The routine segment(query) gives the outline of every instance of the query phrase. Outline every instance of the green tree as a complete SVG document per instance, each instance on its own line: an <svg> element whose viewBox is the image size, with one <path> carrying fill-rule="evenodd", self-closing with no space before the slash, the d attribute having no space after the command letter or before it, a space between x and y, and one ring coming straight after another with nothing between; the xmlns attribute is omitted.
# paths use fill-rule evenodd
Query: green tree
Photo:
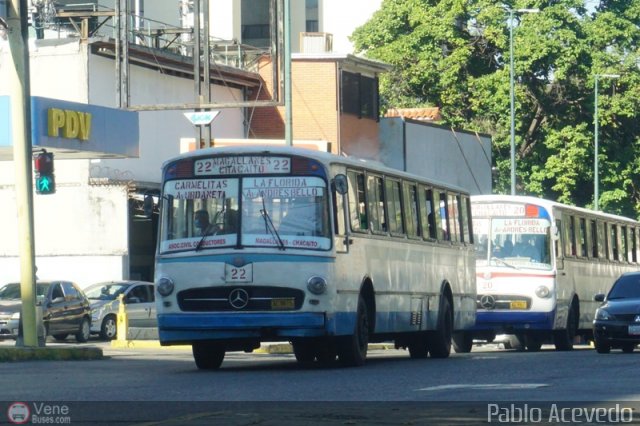
<svg viewBox="0 0 640 426"><path fill-rule="evenodd" d="M439 106L445 124L492 134L494 164L498 172L494 187L496 192L508 193L510 184L509 9L538 8L540 13L513 13L516 120L517 193L540 196L582 206L593 207L594 178L594 74L621 74L619 79L599 79L599 128L600 208L609 212L640 217L640 125L638 121L640 95L640 0L603 1L594 8L576 0L534 0L510 4L488 0L383 0L381 7L366 24L356 29L352 36L356 50L369 57L394 65L394 70L381 78L382 110L391 107Z"/></svg>

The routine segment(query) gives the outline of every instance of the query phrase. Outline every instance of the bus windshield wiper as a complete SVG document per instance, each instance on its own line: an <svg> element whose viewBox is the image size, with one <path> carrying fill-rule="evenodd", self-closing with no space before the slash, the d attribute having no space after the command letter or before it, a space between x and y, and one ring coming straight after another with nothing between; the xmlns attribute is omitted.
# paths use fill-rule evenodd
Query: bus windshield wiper
<svg viewBox="0 0 640 426"><path fill-rule="evenodd" d="M195 251L199 251L206 237L213 235L215 234L211 231L215 228L214 224L209 224L205 230L202 237L199 241L195 248Z"/></svg>
<svg viewBox="0 0 640 426"><path fill-rule="evenodd" d="M494 257L491 258L492 261L497 261L497 262L502 264L505 266L515 269L519 269L519 268L507 262L500 258L494 256Z"/></svg>
<svg viewBox="0 0 640 426"><path fill-rule="evenodd" d="M278 232L275 227L267 211L264 200L264 194L261 194L262 200L262 208L260 212L265 222L265 227L276 241L280 250L285 250L285 245L280 237Z"/></svg>

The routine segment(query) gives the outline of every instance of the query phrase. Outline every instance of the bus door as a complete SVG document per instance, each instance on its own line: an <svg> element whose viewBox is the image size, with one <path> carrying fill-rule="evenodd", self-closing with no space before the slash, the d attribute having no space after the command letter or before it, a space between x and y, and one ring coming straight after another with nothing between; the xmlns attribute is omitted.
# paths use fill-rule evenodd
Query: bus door
<svg viewBox="0 0 640 426"><path fill-rule="evenodd" d="M348 227L346 226L348 219L348 204L347 199L348 185L346 176L343 174L337 174L332 183L333 193L334 207L333 211L335 232L334 242L336 250L336 253L348 253L350 244L352 243L350 236Z"/></svg>

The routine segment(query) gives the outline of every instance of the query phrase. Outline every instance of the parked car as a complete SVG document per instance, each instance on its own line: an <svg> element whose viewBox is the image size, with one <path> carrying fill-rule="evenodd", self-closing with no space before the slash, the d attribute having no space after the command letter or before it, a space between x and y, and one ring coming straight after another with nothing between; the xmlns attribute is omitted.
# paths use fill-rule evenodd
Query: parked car
<svg viewBox="0 0 640 426"><path fill-rule="evenodd" d="M111 340L117 337L117 315L119 308L119 296L122 294L129 327L157 327L154 290L154 284L150 282L123 280L97 283L86 288L85 293L89 299L91 306L92 323L91 332L98 335L105 340Z"/></svg>
<svg viewBox="0 0 640 426"><path fill-rule="evenodd" d="M75 335L77 342L86 342L90 336L90 325L91 319L89 302L82 290L74 283L69 281L36 281L36 300L38 305L42 307L42 316L44 328L47 336L52 336L57 340L65 340L70 334ZM21 308L21 292L20 283L10 283L0 288L0 338L17 338L19 327Z"/></svg>
<svg viewBox="0 0 640 426"><path fill-rule="evenodd" d="M615 282L607 295L601 294L594 295L594 300L604 303L597 309L593 325L595 347L598 353L609 353L612 348L620 348L627 353L631 353L640 342L640 272L629 272L620 276Z"/></svg>

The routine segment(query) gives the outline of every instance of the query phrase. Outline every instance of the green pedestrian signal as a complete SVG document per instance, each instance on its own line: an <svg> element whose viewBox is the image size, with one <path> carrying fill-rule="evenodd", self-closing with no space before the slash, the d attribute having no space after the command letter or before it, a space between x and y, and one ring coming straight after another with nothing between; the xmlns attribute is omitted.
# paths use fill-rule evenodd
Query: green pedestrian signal
<svg viewBox="0 0 640 426"><path fill-rule="evenodd" d="M55 193L55 187L54 166L53 153L42 152L36 155L34 159L34 167L36 174L35 184L36 194L51 194Z"/></svg>

